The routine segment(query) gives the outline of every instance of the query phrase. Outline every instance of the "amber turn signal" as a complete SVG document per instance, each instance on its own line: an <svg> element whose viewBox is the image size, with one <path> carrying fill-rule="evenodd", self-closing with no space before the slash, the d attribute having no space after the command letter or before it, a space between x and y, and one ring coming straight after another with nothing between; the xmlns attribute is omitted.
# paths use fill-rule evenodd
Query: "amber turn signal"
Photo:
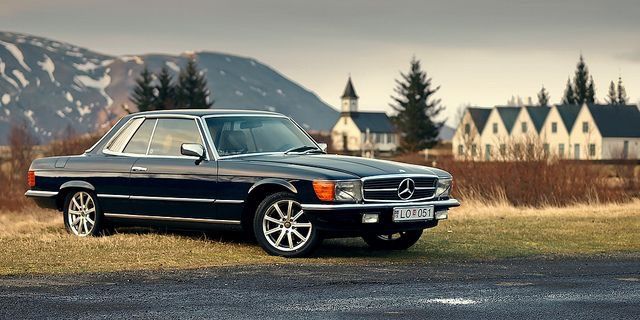
<svg viewBox="0 0 640 320"><path fill-rule="evenodd" d="M323 201L334 201L335 195L335 182L331 181L315 180L313 183L313 187L316 194L319 199Z"/></svg>
<svg viewBox="0 0 640 320"><path fill-rule="evenodd" d="M35 173L34 171L28 171L28 186L31 188L35 187L36 184Z"/></svg>

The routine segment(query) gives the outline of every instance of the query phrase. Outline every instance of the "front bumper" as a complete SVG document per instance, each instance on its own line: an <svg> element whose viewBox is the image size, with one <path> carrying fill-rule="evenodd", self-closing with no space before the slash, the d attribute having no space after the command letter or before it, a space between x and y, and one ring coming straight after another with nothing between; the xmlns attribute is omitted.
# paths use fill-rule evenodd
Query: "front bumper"
<svg viewBox="0 0 640 320"><path fill-rule="evenodd" d="M434 227L438 224L438 220L446 219L447 215L447 210L452 207L456 207L461 204L455 199L449 199L445 200L440 200L413 202L367 203L359 204L303 204L301 205L306 215L319 230L334 232L338 235L343 235L347 236L364 234L365 233L390 233L413 230L419 230ZM434 206L434 219L425 221L405 222L394 222L392 218L394 208L403 207L428 206L430 205ZM378 214L379 221L375 223L362 223L362 216L365 214Z"/></svg>

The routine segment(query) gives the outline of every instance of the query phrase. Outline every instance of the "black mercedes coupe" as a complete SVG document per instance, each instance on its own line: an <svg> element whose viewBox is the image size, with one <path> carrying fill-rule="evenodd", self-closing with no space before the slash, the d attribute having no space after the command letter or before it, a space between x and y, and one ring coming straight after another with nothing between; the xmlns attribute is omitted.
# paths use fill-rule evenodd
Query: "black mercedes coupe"
<svg viewBox="0 0 640 320"><path fill-rule="evenodd" d="M174 110L143 112L125 116L103 137L82 155L41 158L32 162L28 175L29 189L25 195L31 197L41 206L62 211L65 226L70 233L81 237L99 235L108 227L122 224L179 228L210 228L219 226L252 232L260 246L269 254L290 257L310 254L327 237L362 237L373 248L396 250L408 248L418 241L424 229L436 226L439 220L446 219L449 208L459 206L459 201L450 197L452 178L449 173L438 169L395 162L326 154L326 145L317 143L291 119L281 114L269 112L209 109L205 110Z"/></svg>

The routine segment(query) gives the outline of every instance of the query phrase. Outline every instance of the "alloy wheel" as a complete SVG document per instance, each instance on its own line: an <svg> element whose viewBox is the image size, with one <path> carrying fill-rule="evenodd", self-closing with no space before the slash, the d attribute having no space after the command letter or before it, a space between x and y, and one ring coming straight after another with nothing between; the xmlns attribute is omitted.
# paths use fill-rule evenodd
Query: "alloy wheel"
<svg viewBox="0 0 640 320"><path fill-rule="evenodd" d="M67 221L70 229L75 235L83 237L90 235L95 227L96 221L96 207L93 199L87 192L81 191L74 194L69 204L68 209Z"/></svg>
<svg viewBox="0 0 640 320"><path fill-rule="evenodd" d="M279 250L284 251L294 251L302 247L309 241L312 231L312 224L307 220L299 203L293 200L281 200L272 204L266 212L263 219L262 226L264 236L270 245Z"/></svg>

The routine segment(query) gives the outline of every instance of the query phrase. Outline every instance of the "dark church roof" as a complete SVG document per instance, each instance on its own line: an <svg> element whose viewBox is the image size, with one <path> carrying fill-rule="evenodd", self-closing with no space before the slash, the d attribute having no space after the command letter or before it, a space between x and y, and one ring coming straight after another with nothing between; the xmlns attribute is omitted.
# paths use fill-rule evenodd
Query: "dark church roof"
<svg viewBox="0 0 640 320"><path fill-rule="evenodd" d="M341 98L350 98L357 99L358 97L353 86L350 76L349 78L343 94Z"/></svg>
<svg viewBox="0 0 640 320"><path fill-rule="evenodd" d="M384 112L350 112L348 115L355 123L361 132L366 132L367 128L372 133L394 133L396 132L395 128L390 119Z"/></svg>
<svg viewBox="0 0 640 320"><path fill-rule="evenodd" d="M603 137L625 137L636 138L640 137L640 111L636 105L597 105L591 104L587 106L600 132Z"/></svg>

